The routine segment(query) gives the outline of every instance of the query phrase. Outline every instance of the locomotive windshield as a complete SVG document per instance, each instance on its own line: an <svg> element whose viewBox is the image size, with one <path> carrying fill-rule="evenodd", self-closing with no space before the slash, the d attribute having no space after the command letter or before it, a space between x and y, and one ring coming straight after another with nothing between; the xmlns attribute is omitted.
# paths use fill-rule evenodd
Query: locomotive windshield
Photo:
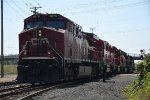
<svg viewBox="0 0 150 100"><path fill-rule="evenodd" d="M57 28L64 29L65 27L64 21L60 21L56 20L58 21L47 21L46 24L47 27Z"/></svg>
<svg viewBox="0 0 150 100"><path fill-rule="evenodd" d="M26 23L26 27L27 29L37 27L42 27L43 26L43 22L41 21L36 21L32 22L28 22Z"/></svg>
<svg viewBox="0 0 150 100"><path fill-rule="evenodd" d="M61 29L65 29L65 22L64 21L60 21L56 20L57 21L46 21L46 25L44 25L42 21L32 21L26 22L25 28L28 29L36 27L40 27L44 26L54 28Z"/></svg>

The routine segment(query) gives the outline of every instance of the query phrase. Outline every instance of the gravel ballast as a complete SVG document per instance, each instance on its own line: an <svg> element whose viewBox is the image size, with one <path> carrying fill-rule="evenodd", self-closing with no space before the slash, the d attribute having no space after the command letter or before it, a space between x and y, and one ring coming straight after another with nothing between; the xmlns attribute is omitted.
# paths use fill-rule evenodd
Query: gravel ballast
<svg viewBox="0 0 150 100"><path fill-rule="evenodd" d="M108 79L107 79L105 83L102 82L102 79L87 83L80 84L76 85L67 86L67 87L60 88L53 90L47 92L33 98L35 100L121 100L125 99L122 95L122 89L126 87L126 86L130 84L137 78L137 74L119 74L121 75L117 75Z"/></svg>

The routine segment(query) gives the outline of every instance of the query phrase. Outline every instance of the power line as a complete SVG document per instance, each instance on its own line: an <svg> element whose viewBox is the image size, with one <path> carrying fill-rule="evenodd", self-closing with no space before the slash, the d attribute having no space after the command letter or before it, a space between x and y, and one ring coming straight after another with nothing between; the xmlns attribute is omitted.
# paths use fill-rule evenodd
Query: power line
<svg viewBox="0 0 150 100"><path fill-rule="evenodd" d="M26 0L24 1L26 6L27 6L28 9L30 9L34 7L28 0Z"/></svg>
<svg viewBox="0 0 150 100"><path fill-rule="evenodd" d="M30 6L29 6L26 2L25 5L29 7L30 8L32 7Z"/></svg>
<svg viewBox="0 0 150 100"><path fill-rule="evenodd" d="M83 13L81 14L87 13L91 13L92 11L92 13L96 12L101 11L113 10L127 8L137 6L138 6L150 3L150 1L146 1L148 0L140 2L129 4L123 5L108 7L101 8L95 9L86 10L82 11L74 12L63 13L66 14L70 13L73 14L78 14Z"/></svg>
<svg viewBox="0 0 150 100"><path fill-rule="evenodd" d="M124 30L113 32L103 32L104 34L107 33L105 34L111 33L115 33L115 34L119 33L117 34L124 33L130 33L143 31L149 31L150 29L150 27L146 28L142 28L138 29L140 28L136 29L128 30Z"/></svg>
<svg viewBox="0 0 150 100"><path fill-rule="evenodd" d="M42 7L41 6L36 0L35 0L33 1L38 4L38 6Z"/></svg>
<svg viewBox="0 0 150 100"><path fill-rule="evenodd" d="M28 16L29 14L18 5L16 3L14 0L11 0L20 11L26 13Z"/></svg>
<svg viewBox="0 0 150 100"><path fill-rule="evenodd" d="M27 0L25 1L28 3L27 6L29 3L30 7L35 7Z"/></svg>
<svg viewBox="0 0 150 100"><path fill-rule="evenodd" d="M95 7L96 6L100 6L104 5L118 2L122 1L124 0L105 0L103 1L98 2L94 2L90 3L92 2L84 4L83 4L72 6L71 6L64 8L65 7L57 8L54 9L59 10L61 9L62 10L64 11L67 10L71 10L76 9L74 10L86 8L90 8L94 6ZM63 8L64 9L62 9L62 8Z"/></svg>
<svg viewBox="0 0 150 100"><path fill-rule="evenodd" d="M34 0L35 4L36 2L39 7L32 6L34 5L27 0L25 1L28 3L25 3L27 7L28 5L28 7L33 10L30 11L34 13L32 14L37 14L37 12L38 14L37 9L42 8L40 4L39 4Z"/></svg>
<svg viewBox="0 0 150 100"><path fill-rule="evenodd" d="M10 7L12 8L15 13L17 13L18 17L20 14L20 18L21 17L24 19L23 15L19 12L10 4L9 4L7 0L3 1Z"/></svg>
<svg viewBox="0 0 150 100"><path fill-rule="evenodd" d="M43 7L35 0L34 0L35 4L36 2L38 6L41 7ZM48 12L44 9L43 9L46 14Z"/></svg>

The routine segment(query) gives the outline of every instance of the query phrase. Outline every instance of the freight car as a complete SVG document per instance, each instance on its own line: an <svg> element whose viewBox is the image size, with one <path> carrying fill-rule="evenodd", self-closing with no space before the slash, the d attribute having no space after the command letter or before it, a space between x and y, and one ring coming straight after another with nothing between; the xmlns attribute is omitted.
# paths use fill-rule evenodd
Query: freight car
<svg viewBox="0 0 150 100"><path fill-rule="evenodd" d="M93 33L83 32L81 26L75 23L69 19L59 14L34 14L24 20L24 27L23 31L19 35L19 55L18 70L18 74L17 78L18 82L41 83L49 83L67 80L71 80L76 79L101 75L103 69L105 68L105 71L113 74L118 73L124 73L133 71L133 58L128 55L124 52L111 45L107 42L99 38Z"/></svg>

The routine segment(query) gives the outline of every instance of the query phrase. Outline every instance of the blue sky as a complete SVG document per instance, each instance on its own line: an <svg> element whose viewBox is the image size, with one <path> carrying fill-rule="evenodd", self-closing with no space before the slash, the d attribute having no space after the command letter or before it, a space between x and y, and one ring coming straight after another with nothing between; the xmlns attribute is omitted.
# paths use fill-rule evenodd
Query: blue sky
<svg viewBox="0 0 150 100"><path fill-rule="evenodd" d="M146 49L149 53L148 49L150 49L150 0L75 0L77 1L71 0L4 0L4 54L17 54L19 53L18 46L18 35L23 29L23 21L24 19L32 14L30 7L35 6L39 6L39 5L43 7L42 9L39 9L39 12L44 13L59 13L67 17L78 24L81 25L84 31L90 32L90 28L94 28L94 33L100 38L107 41L112 45L116 46L118 48L123 50L128 53L139 53L140 49Z"/></svg>

